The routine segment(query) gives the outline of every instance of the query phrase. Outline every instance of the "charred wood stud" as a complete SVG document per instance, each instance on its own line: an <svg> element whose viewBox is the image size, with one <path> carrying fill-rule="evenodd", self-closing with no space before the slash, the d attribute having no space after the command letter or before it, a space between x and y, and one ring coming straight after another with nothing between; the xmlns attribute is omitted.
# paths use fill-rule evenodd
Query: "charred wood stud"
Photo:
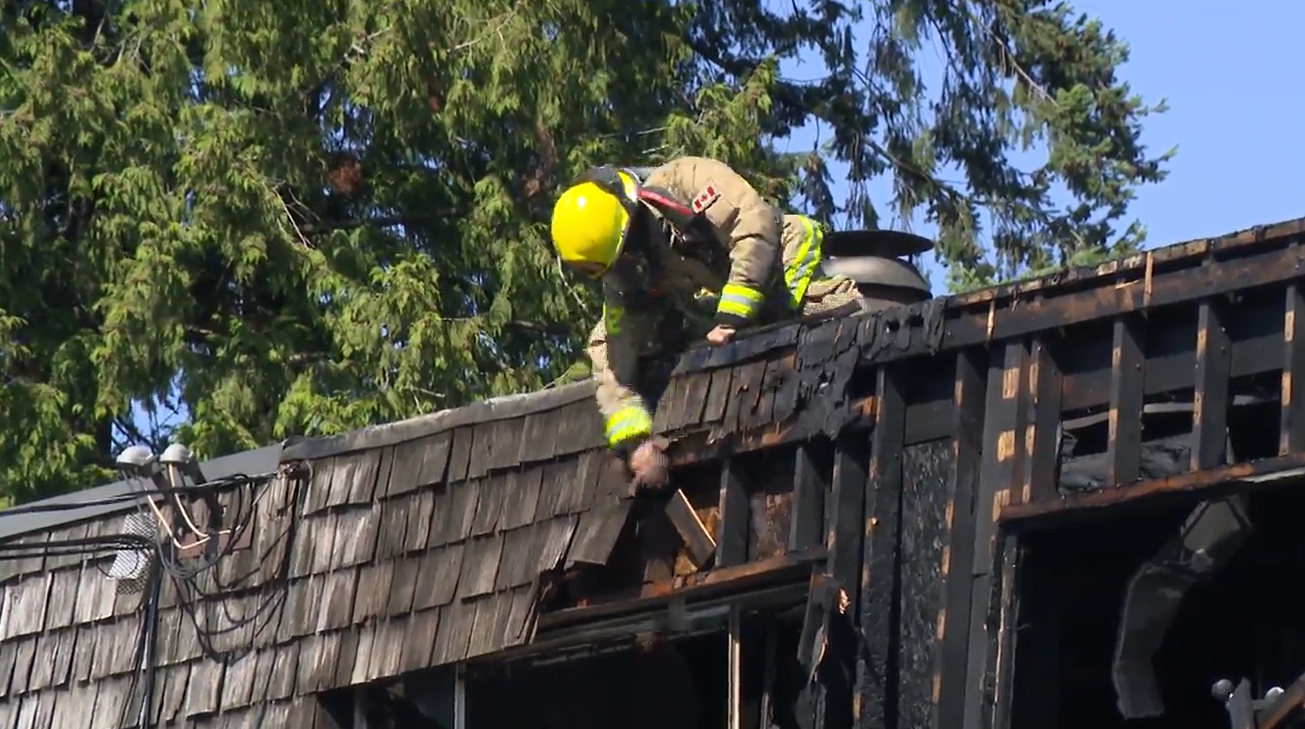
<svg viewBox="0 0 1305 729"><path fill-rule="evenodd" d="M1058 479L1062 381L1060 372L1047 342L1039 338L1034 340L1031 348L1027 376L1027 403L1024 480L1021 500L1026 503L1058 499L1057 484Z"/></svg>
<svg viewBox="0 0 1305 729"><path fill-rule="evenodd" d="M738 459L730 458L725 461L721 474L719 514L717 525L715 566L728 567L744 564L748 559L748 535L751 505L747 492L742 463Z"/></svg>
<svg viewBox="0 0 1305 729"><path fill-rule="evenodd" d="M832 471L832 445L824 439L808 441L799 445L795 461L793 507L787 543L787 550L796 551L821 544L823 536L826 492L829 488L829 476Z"/></svg>
<svg viewBox="0 0 1305 729"><path fill-rule="evenodd" d="M940 661L934 691L939 727L960 727L963 717L970 622L969 612L973 580L972 565L976 534L974 502L981 464L982 431L987 381L987 358L982 350L971 348L957 354L953 397L956 421L954 446L955 458L952 508L949 514L949 546L943 553L943 569L945 602L938 617L938 636Z"/></svg>
<svg viewBox="0 0 1305 729"><path fill-rule="evenodd" d="M1224 308L1220 300L1212 299L1202 303L1199 309L1195 354L1195 384L1193 404L1193 447L1191 455L1191 470L1199 470L1223 465L1226 461L1228 398L1230 370L1230 340L1225 324Z"/></svg>
<svg viewBox="0 0 1305 729"><path fill-rule="evenodd" d="M1140 474L1141 452L1141 420L1144 392L1144 328L1141 318L1133 313L1120 317L1114 322L1107 455L1107 486L1111 487L1136 481Z"/></svg>
<svg viewBox="0 0 1305 729"><path fill-rule="evenodd" d="M896 727L898 712L897 686L900 667L894 658L899 652L901 576L898 566L901 553L901 524L903 485L902 456L904 448L906 400L902 371L893 365L879 369L876 390L880 405L873 434L868 484L866 490L866 516L863 564L858 601L860 605L859 621L867 642L869 658L857 671L857 692L862 701L863 719L870 726ZM854 580L842 584L856 585Z"/></svg>
<svg viewBox="0 0 1305 729"><path fill-rule="evenodd" d="M1283 368L1281 378L1281 402L1279 455L1285 455L1289 453L1305 451L1305 378L1293 378L1293 372L1305 366L1305 291L1298 283L1287 286L1284 314L1283 347Z"/></svg>

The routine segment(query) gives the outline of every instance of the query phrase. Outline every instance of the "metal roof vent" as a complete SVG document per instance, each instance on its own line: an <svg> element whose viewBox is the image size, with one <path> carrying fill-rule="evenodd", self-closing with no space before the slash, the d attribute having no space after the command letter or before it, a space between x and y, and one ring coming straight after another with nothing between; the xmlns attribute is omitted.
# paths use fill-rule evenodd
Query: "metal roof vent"
<svg viewBox="0 0 1305 729"><path fill-rule="evenodd" d="M894 305L914 303L932 298L931 288L914 264L901 258L914 257L934 248L933 242L920 236L904 232L881 230L853 230L826 233L823 247L827 258L822 266L828 274L847 276L856 282L869 307L873 309Z"/></svg>

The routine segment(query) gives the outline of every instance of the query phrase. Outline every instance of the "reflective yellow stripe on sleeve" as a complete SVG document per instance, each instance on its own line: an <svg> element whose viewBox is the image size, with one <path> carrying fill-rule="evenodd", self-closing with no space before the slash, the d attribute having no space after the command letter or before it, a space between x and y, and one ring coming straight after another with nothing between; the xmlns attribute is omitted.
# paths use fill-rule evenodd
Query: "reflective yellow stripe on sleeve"
<svg viewBox="0 0 1305 729"><path fill-rule="evenodd" d="M747 319L753 317L761 307L764 301L764 295L760 291L744 285L729 283L723 287L718 305L718 313L741 317Z"/></svg>
<svg viewBox="0 0 1305 729"><path fill-rule="evenodd" d="M611 306L604 304L603 311L603 317L605 329L609 335L615 335L620 333L621 324L625 311L623 307Z"/></svg>
<svg viewBox="0 0 1305 729"><path fill-rule="evenodd" d="M635 405L631 405L620 408L607 419L605 431L608 445L614 447L637 437L648 436L652 434L652 418L645 408Z"/></svg>
<svg viewBox="0 0 1305 729"><path fill-rule="evenodd" d="M807 216L800 216L803 225L804 235L798 247L797 255L784 271L785 284L790 296L790 305L795 309L801 306L807 290L817 268L822 259L823 229Z"/></svg>

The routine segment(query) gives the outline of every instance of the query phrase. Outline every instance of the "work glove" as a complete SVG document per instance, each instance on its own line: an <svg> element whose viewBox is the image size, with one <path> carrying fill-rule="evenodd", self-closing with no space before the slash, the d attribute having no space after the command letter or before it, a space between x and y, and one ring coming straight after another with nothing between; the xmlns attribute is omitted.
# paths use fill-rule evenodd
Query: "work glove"
<svg viewBox="0 0 1305 729"><path fill-rule="evenodd" d="M668 482L669 461L665 453L665 443L659 438L650 438L635 449L629 459L629 465L634 474L635 485L642 488L660 488Z"/></svg>

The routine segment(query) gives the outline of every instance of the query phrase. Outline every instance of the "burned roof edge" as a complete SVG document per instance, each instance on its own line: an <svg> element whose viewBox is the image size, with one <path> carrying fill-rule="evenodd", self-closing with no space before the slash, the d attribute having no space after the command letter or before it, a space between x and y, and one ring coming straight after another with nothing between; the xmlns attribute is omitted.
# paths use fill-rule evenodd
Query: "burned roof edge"
<svg viewBox="0 0 1305 729"><path fill-rule="evenodd" d="M0 511L0 541L32 533L45 532L81 521L136 509L135 500L124 500L111 503L97 503L130 493L134 487L126 480L111 483L21 505L27 507L34 505L65 506L69 508L47 511L29 511L18 507ZM276 470L281 461L282 445L276 444L261 448L218 457L201 463L201 467L208 479L224 478L236 475L258 475Z"/></svg>
<svg viewBox="0 0 1305 729"><path fill-rule="evenodd" d="M1282 241L1305 233L1305 217L1264 224L1256 225L1228 233L1175 242L1158 247L1112 258L1093 266L1067 266L1042 276L1009 282L946 297L951 305L961 307L986 303L992 300L1038 292L1053 292L1071 285L1081 285L1132 271L1143 270L1149 265L1205 256L1214 251L1224 251Z"/></svg>

